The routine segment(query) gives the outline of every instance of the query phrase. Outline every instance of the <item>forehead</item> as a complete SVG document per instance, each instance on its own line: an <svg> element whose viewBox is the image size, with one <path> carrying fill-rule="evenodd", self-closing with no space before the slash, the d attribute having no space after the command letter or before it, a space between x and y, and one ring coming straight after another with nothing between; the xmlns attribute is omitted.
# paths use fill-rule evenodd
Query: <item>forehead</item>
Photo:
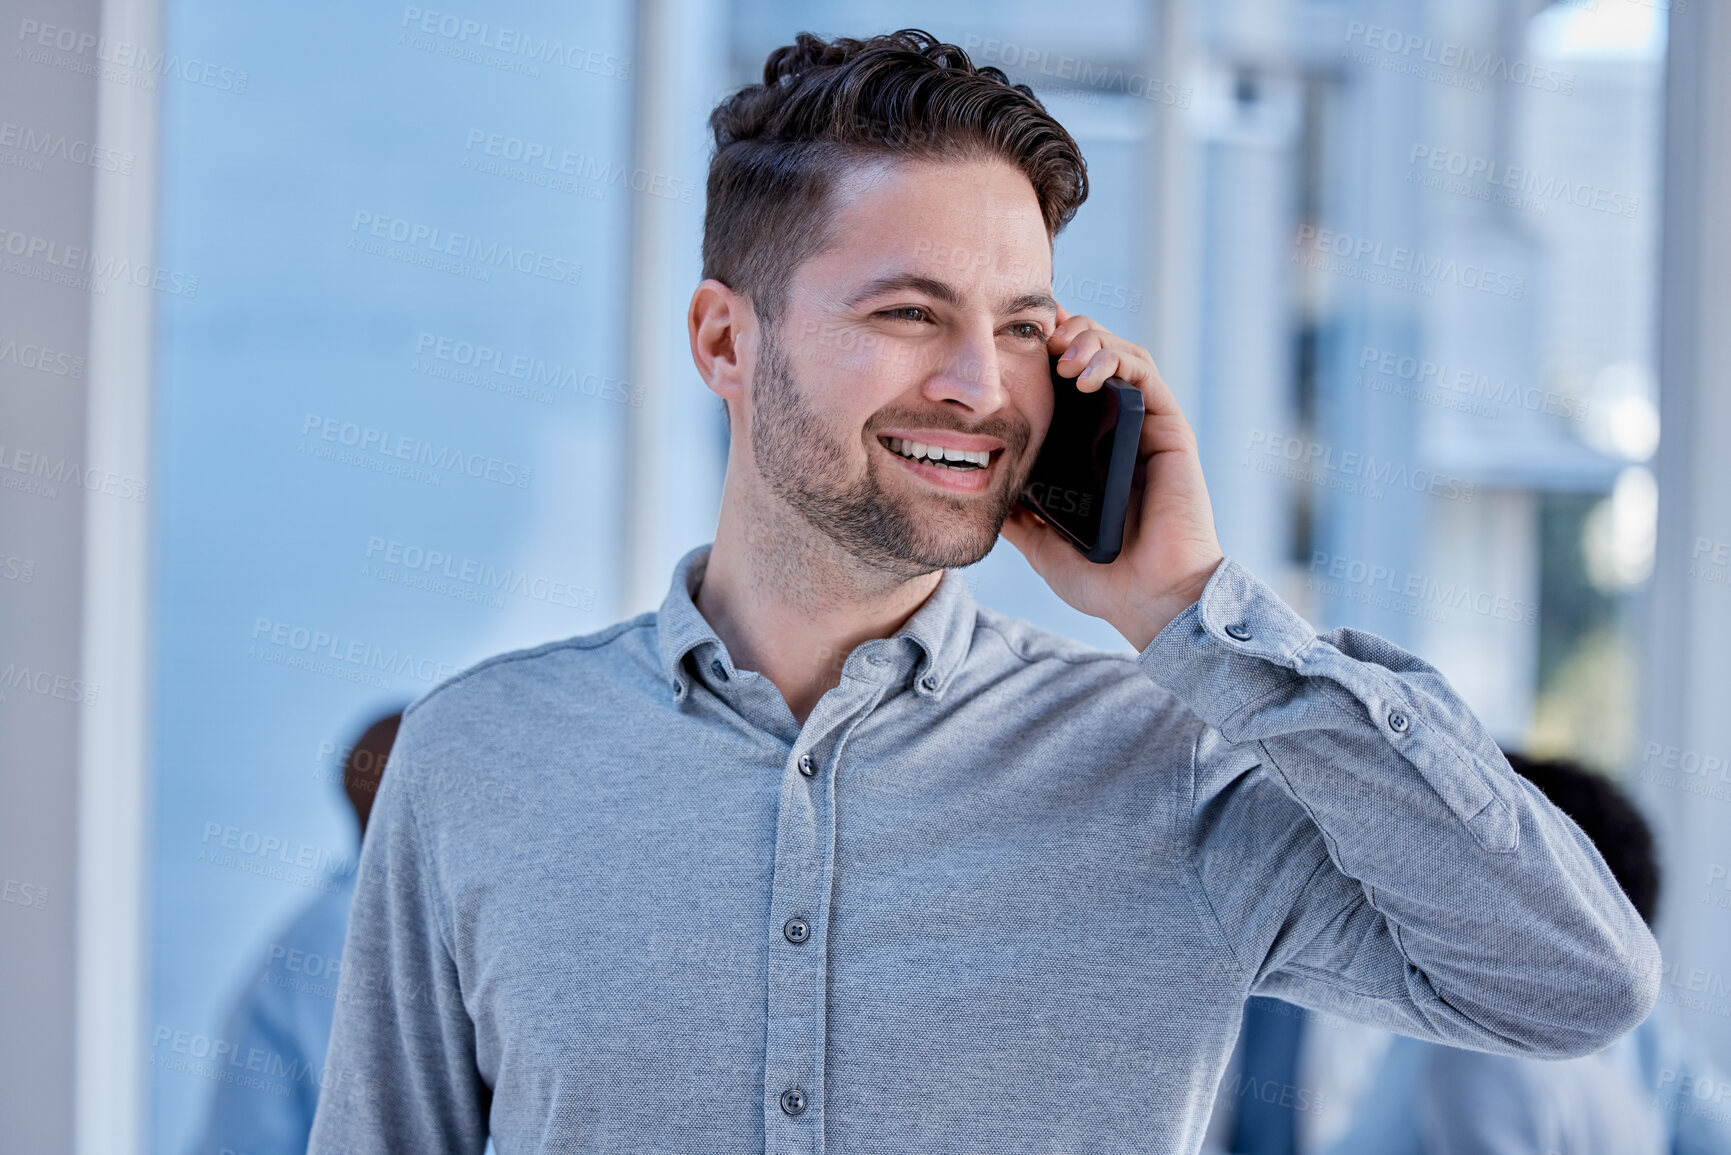
<svg viewBox="0 0 1731 1155"><path fill-rule="evenodd" d="M1032 183L1017 168L999 159L962 161L875 160L849 167L832 192L833 217L829 244L802 267L801 276L827 283L867 280L890 271L912 271L958 284L1049 288L1052 246Z"/></svg>

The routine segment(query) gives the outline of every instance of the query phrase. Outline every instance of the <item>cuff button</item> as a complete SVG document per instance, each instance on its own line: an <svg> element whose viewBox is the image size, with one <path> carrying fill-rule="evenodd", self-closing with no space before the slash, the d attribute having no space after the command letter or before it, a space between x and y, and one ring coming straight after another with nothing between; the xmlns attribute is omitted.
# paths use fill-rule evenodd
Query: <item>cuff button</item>
<svg viewBox="0 0 1731 1155"><path fill-rule="evenodd" d="M1242 624L1234 623L1225 627L1224 632L1232 638L1241 642L1250 640L1251 636L1250 630Z"/></svg>

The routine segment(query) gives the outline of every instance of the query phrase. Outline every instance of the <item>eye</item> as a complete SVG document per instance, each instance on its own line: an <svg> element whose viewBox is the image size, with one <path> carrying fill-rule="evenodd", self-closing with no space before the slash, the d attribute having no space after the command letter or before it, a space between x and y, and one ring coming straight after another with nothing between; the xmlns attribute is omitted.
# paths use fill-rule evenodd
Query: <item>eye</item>
<svg viewBox="0 0 1731 1155"><path fill-rule="evenodd" d="M1042 326L1035 322L1016 322L1009 327L1013 334L1020 338L1032 340L1045 340L1045 335Z"/></svg>
<svg viewBox="0 0 1731 1155"><path fill-rule="evenodd" d="M929 312L922 306L903 306L880 311L879 315L901 320L918 321L929 319ZM907 314L916 314L911 316Z"/></svg>

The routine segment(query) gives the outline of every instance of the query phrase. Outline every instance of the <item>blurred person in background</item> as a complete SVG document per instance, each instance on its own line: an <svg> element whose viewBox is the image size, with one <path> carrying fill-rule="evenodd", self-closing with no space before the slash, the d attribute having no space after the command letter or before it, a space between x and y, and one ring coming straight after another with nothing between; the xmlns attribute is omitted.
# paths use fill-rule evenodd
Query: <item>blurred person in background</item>
<svg viewBox="0 0 1731 1155"><path fill-rule="evenodd" d="M1218 544L1195 437L1147 351L1054 300L1052 242L1088 193L1081 149L1031 92L925 32L907 30L863 41L802 35L715 109L701 280L686 314L693 362L729 412L730 446L717 536L680 559L659 612L479 662L410 705L360 858L369 885L357 892L328 1063L367 1082L321 1095L310 1149L318 1155L480 1151L489 1133L508 1151L1196 1151L1247 995L1264 993L1458 1044L1559 1058L1597 1051L1644 1019L1658 993L1658 947L1587 838L1508 765L1482 724L1435 668L1380 637L1347 628L1320 634ZM1096 565L1017 502L1052 419L1052 363L1089 393L1114 376L1142 393L1147 412L1122 554ZM1137 653L1104 653L974 603L959 569L983 559L1003 533L1061 599L1117 629Z"/></svg>
<svg viewBox="0 0 1731 1155"><path fill-rule="evenodd" d="M194 1151L199 1155L304 1155L312 1127L330 1035L345 937L355 888L355 873L352 869L330 880L331 888L310 903L274 937L263 966L234 1006L221 1038L233 1045L235 1056L262 1055L277 1069L298 1073L287 1080L291 1095L280 1096L231 1082L218 1082L204 1136ZM362 838L403 715L398 709L370 722L347 750L341 780L342 792L357 822L357 842Z"/></svg>
<svg viewBox="0 0 1731 1155"><path fill-rule="evenodd" d="M1671 1008L1661 1002L1637 1029L1600 1052L1564 1061L1544 1061L1470 1051L1399 1035L1338 1028L1277 1000L1249 999L1235 1070L1217 1102L1212 1150L1247 1155L1731 1155L1731 1107L1713 1097L1731 1084L1699 1045L1682 1031ZM1631 902L1650 925L1658 908L1660 873L1651 830L1637 809L1609 780L1566 759L1541 760L1508 753L1509 764L1535 785L1593 841ZM1267 1089L1302 1088L1304 1102L1290 1095L1262 1094ZM1315 1125L1326 1110L1336 1126Z"/></svg>

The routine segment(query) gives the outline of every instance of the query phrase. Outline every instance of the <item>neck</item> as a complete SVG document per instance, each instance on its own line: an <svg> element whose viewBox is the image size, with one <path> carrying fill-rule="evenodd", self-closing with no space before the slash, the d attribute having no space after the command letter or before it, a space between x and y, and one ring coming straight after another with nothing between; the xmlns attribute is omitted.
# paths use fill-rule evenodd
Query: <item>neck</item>
<svg viewBox="0 0 1731 1155"><path fill-rule="evenodd" d="M772 494L760 492L745 500L733 500L734 486L725 487L716 537L694 604L727 648L736 667L760 673L777 686L801 726L822 696L840 682L841 666L854 648L865 641L892 636L941 583L942 570L909 577L872 568L847 553Z"/></svg>

